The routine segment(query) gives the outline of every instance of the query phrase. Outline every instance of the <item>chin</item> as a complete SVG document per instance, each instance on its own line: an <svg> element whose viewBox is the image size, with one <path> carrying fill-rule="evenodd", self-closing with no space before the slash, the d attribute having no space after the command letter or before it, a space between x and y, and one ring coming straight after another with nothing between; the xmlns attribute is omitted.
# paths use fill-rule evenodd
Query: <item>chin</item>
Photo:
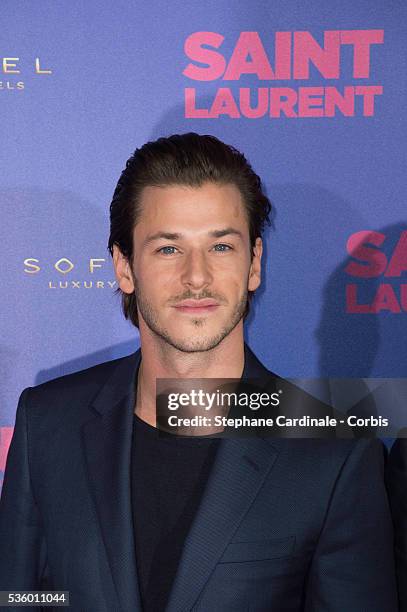
<svg viewBox="0 0 407 612"><path fill-rule="evenodd" d="M167 334L162 336L165 341L179 351L189 353L209 351L217 346L225 337L223 334L211 335L199 335L195 334L192 336L190 332L186 331L184 335L180 336L178 331L177 335Z"/></svg>

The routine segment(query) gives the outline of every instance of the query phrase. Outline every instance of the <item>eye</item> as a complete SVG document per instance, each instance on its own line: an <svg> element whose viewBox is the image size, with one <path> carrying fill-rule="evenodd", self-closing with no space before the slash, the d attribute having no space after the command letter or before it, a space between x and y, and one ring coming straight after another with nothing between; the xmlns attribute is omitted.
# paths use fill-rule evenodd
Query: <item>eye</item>
<svg viewBox="0 0 407 612"><path fill-rule="evenodd" d="M156 252L166 255L170 255L174 254L177 250L176 247L170 246L165 246L161 248Z"/></svg>
<svg viewBox="0 0 407 612"><path fill-rule="evenodd" d="M222 252L224 252L232 250L232 247L228 245L222 243L218 243L220 244L217 244L213 247L215 251Z"/></svg>

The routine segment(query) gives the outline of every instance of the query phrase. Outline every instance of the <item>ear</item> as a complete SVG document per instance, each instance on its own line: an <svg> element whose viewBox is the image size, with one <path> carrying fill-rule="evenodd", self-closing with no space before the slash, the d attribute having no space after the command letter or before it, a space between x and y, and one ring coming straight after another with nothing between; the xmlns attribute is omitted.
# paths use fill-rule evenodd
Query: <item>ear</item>
<svg viewBox="0 0 407 612"><path fill-rule="evenodd" d="M118 284L120 288L124 293L131 294L133 293L135 288L130 266L128 259L122 254L118 246L115 244L113 247L113 263L116 277Z"/></svg>
<svg viewBox="0 0 407 612"><path fill-rule="evenodd" d="M253 251L252 260L250 267L248 285L248 291L254 291L260 286L261 280L261 258L263 250L262 241L260 237L258 237L253 247Z"/></svg>

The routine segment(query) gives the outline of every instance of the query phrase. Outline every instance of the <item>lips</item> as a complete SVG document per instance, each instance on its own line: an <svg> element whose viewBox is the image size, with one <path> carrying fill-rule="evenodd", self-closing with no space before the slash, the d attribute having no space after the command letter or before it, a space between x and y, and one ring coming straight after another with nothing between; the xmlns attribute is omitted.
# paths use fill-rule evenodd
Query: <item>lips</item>
<svg viewBox="0 0 407 612"><path fill-rule="evenodd" d="M213 299L206 298L201 300L188 299L178 303L175 307L178 312L193 314L195 315L200 314L207 314L211 312L216 310L219 305L217 301Z"/></svg>
<svg viewBox="0 0 407 612"><path fill-rule="evenodd" d="M205 298L207 299L202 299L198 300L190 299L185 300L179 303L174 307L178 308L203 308L217 306L219 305L217 301L213 299Z"/></svg>

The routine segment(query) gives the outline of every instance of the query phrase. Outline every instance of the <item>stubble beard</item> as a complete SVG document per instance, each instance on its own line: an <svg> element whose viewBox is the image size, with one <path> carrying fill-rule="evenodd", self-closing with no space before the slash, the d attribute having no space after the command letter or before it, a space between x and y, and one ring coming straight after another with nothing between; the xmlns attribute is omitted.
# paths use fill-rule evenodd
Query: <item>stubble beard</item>
<svg viewBox="0 0 407 612"><path fill-rule="evenodd" d="M190 353L210 351L220 344L233 330L243 318L246 308L248 297L248 291L246 290L236 305L228 323L216 334L210 337L206 336L195 338L190 338L178 339L160 324L156 311L152 306L150 302L143 297L136 282L135 287L135 295L139 312L150 331L172 347L182 352ZM206 321L204 318L191 318L190 322L196 332L200 329L204 330Z"/></svg>

